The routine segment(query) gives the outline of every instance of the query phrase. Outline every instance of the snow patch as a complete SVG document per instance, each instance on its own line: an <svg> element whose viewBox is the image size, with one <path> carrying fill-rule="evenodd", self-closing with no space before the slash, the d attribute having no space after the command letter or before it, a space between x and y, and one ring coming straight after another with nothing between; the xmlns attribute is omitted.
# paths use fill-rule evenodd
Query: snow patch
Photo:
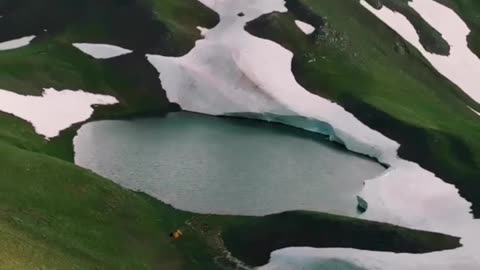
<svg viewBox="0 0 480 270"><path fill-rule="evenodd" d="M346 260L373 269L436 269L440 270L455 269L480 269L480 263L478 254L480 240L479 225L470 213L471 204L459 196L457 189L414 163L400 159L397 155L398 143L369 128L337 104L310 93L297 83L291 69L292 53L274 42L252 36L244 30L245 23L265 14L276 11L287 12L283 0L221 0L200 0L220 14L220 23L206 34L187 55L178 58L155 55L147 55L148 59L160 73L160 78L170 101L178 104L185 110L215 115L246 113L258 118L284 123L328 135L333 139L343 142L348 149L371 156L392 167L379 178L367 181L361 195L369 204L369 209L363 217L369 219L397 224L418 229L437 231L463 237L462 241L463 247L455 250L425 254L397 254L385 252L370 252L351 249L310 249L292 248L275 252L271 262L263 269L288 269L286 258L296 260L298 264L290 269L313 267L324 259ZM401 24L399 31L422 49L415 30L405 18L393 13L384 14L394 25ZM307 256L312 259L313 263L302 259ZM245 16L238 17L237 12L244 12ZM389 10L381 9L382 14Z"/></svg>
<svg viewBox="0 0 480 270"><path fill-rule="evenodd" d="M206 33L210 30L209 29L199 26L197 26L198 31L199 30L202 37L205 37Z"/></svg>
<svg viewBox="0 0 480 270"><path fill-rule="evenodd" d="M314 32L316 28L309 24L299 20L295 20L295 23L299 29L303 31L304 33L308 35Z"/></svg>
<svg viewBox="0 0 480 270"><path fill-rule="evenodd" d="M12 40L0 43L0 51L3 50L9 50L18 48L26 46L30 44L30 42L37 36L31 35L33 36L28 36L17 39Z"/></svg>
<svg viewBox="0 0 480 270"><path fill-rule="evenodd" d="M301 269L308 270L324 269L361 270L432 270L444 269L453 270L474 270L478 269L471 266L478 262L470 260L475 254L471 253L467 257L460 249L452 251L448 255L443 252L435 252L421 255L403 254L398 254L387 252L378 252L359 250L344 248L331 248L317 249L304 247L302 248L288 248L276 251L272 253L271 262L267 265L258 269L261 270L297 270Z"/></svg>
<svg viewBox="0 0 480 270"><path fill-rule="evenodd" d="M64 90L58 91L52 88L44 89L43 96L28 96L22 95L9 91L0 89L0 111L12 114L31 123L35 129L37 133L43 135L47 138L58 136L61 131L69 127L73 124L87 120L92 114L94 110L91 105L108 105L118 103L117 99L110 96L94 94L81 91Z"/></svg>
<svg viewBox="0 0 480 270"><path fill-rule="evenodd" d="M470 107L468 108L473 111L475 113L480 116L480 112L478 112L474 109Z"/></svg>
<svg viewBox="0 0 480 270"><path fill-rule="evenodd" d="M480 84L480 59L468 48L467 37L470 32L467 26L457 14L448 8L432 0L414 0L408 4L414 9L433 27L442 34L442 36L449 44L451 48L449 56L443 56L434 54L427 52L421 44L420 39L414 27L406 17L400 13L395 12L384 6L378 10L369 5L365 0L361 0L362 5L420 51L423 56L430 62L435 69L455 84L476 102L480 103L480 90L478 87Z"/></svg>
<svg viewBox="0 0 480 270"><path fill-rule="evenodd" d="M74 43L72 45L80 50L84 53L89 55L97 59L106 59L115 57L130 53L133 51L126 49L117 46L105 44L101 44L79 43Z"/></svg>

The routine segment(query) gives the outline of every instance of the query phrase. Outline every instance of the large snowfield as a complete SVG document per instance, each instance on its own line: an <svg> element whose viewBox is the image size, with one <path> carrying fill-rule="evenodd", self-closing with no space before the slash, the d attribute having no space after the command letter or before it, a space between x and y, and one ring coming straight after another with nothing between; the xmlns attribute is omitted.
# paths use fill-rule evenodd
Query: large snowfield
<svg viewBox="0 0 480 270"><path fill-rule="evenodd" d="M179 58L149 55L148 59L159 71L161 80L170 101L178 103L185 110L215 115L238 113L275 114L286 116L302 116L331 125L334 134L326 134L343 142L348 149L374 157L392 167L382 176L368 181L361 195L369 202L369 209L364 218L415 228L446 233L462 237L463 247L455 250L419 255L372 252L350 249L317 249L291 248L274 252L271 262L263 269L313 269L323 262L339 259L367 269L466 269L480 269L480 257L478 253L480 235L474 232L480 230L480 225L470 213L470 203L460 197L455 187L442 181L416 164L397 157L398 144L364 125L340 106L318 96L311 94L297 83L291 71L292 53L274 42L254 37L244 30L245 23L265 14L276 11L286 12L283 0L247 0L243 1L229 0L201 0L204 4L216 11L221 16L219 25L205 33L205 38L197 42L195 48L186 55ZM465 51L465 46L458 49L453 45L452 56L442 57L443 62L431 62L440 72L444 67L458 69L457 61L464 61L469 55ZM470 87L477 78L468 72L466 77L448 77L473 98L477 97ZM302 123L292 123L276 116L273 120L302 127ZM418 11L423 15L430 10L422 4ZM322 132L323 128L315 129L308 125L307 130ZM456 45L456 41L447 36L449 42ZM432 11L436 12L438 7L433 5ZM475 63L479 59L475 57L470 62ZM241 11L246 16L237 16ZM414 27L407 21L410 30ZM415 39L419 43L414 29Z"/></svg>

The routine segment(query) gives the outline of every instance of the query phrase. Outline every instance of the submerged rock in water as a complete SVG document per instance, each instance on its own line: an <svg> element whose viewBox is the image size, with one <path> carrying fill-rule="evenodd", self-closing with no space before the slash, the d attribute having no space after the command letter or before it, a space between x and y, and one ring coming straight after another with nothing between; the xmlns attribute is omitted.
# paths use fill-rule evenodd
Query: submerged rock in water
<svg viewBox="0 0 480 270"><path fill-rule="evenodd" d="M357 211L361 214L362 214L367 211L368 207L368 205L367 201L362 198L363 197L357 196Z"/></svg>

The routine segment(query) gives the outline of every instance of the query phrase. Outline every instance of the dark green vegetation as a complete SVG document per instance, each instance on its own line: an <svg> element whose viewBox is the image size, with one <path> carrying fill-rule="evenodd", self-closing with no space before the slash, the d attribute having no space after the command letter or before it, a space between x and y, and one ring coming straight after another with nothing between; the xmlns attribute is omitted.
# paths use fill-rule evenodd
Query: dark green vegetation
<svg viewBox="0 0 480 270"><path fill-rule="evenodd" d="M29 0L0 0L0 13L4 16L0 22L0 42L24 36L35 34L41 39L57 38L67 43L79 42L103 43L116 45L134 50L143 53L156 53L164 55L181 55L185 53L192 47L195 40L201 37L195 26L213 27L218 21L218 16L199 2L194 0L177 1L173 0L88 0L79 1L71 0L47 0L43 1Z"/></svg>
<svg viewBox="0 0 480 270"><path fill-rule="evenodd" d="M252 34L278 42L295 53L292 68L297 79L307 90L337 102L366 124L402 144L399 154L405 158L416 162L458 188L462 196L473 203L473 212L476 217L480 216L480 130L480 118L466 106L479 110L480 106L442 76L421 56L419 52L364 8L355 0L337 1L319 0L287 0L290 13L284 14L275 13L261 17L247 26L247 30ZM315 26L317 30L310 36L306 36L292 23L295 18L305 21Z"/></svg>
<svg viewBox="0 0 480 270"><path fill-rule="evenodd" d="M12 116L1 113L0 118L0 260L3 269L209 269L227 268L232 265L226 258L222 232L229 232L229 247L248 262L259 262L243 252L242 242L231 242L234 238L246 239L259 237L263 244L256 249L264 261L275 244L268 241L278 241L295 244L299 227L305 225L319 227L335 222L340 228L335 236L338 242L327 241L322 237L311 237L304 245L318 246L341 245L352 230L367 235L380 228L381 235L395 240L393 245L387 242L372 246L370 241L354 243L356 248L389 250L408 245L410 249L400 251L431 251L459 246L458 238L403 229L394 226L313 213L300 215L313 218L294 227L290 225L284 227L277 217L258 218L199 215L180 211L142 194L126 190L105 179L73 165L72 138L80 124L63 132L61 136L48 142L34 132L30 125ZM21 93L39 95L44 87L54 87L58 89L82 89L87 91L112 95L119 99L120 105L97 108L94 118L130 117L165 113L179 108L169 103L158 79L158 73L149 65L144 56L145 52L180 55L188 51L199 36L196 25L211 26L218 20L216 15L195 1L150 1L108 0L68 1L0 0L0 41L35 34L39 36L30 46L16 50L0 52L0 87ZM70 42L99 42L118 45L137 51L135 53L108 60L96 60L71 47ZM264 231L251 231L247 229L258 221L286 232L274 239L264 239ZM184 231L185 237L178 241L171 240L167 234L179 228Z"/></svg>
<svg viewBox="0 0 480 270"><path fill-rule="evenodd" d="M380 223L372 222L368 224L353 218L307 212L287 212L259 218L249 218L228 228L224 234L225 244L234 256L251 265L261 266L267 263L271 252L282 248L296 246L303 247L307 246L324 247L348 247L371 250L417 253L423 253L428 250L424 248L432 243L439 249L451 247L457 240L437 234L424 234L420 237L415 236L418 232L395 227L386 227ZM399 234L406 238L398 238ZM292 235L296 237L286 237Z"/></svg>
<svg viewBox="0 0 480 270"><path fill-rule="evenodd" d="M474 0L434 0L449 7L459 14L462 18L467 24L471 31L470 35L468 37L469 46L476 55L480 57L480 5L480 1Z"/></svg>
<svg viewBox="0 0 480 270"><path fill-rule="evenodd" d="M420 42L428 52L434 53L442 55L448 55L450 50L450 45L446 42L438 31L427 23L415 10L408 5L409 0L368 0L366 1L375 8L380 9L383 5L394 11L403 14L412 24L415 28L420 37Z"/></svg>

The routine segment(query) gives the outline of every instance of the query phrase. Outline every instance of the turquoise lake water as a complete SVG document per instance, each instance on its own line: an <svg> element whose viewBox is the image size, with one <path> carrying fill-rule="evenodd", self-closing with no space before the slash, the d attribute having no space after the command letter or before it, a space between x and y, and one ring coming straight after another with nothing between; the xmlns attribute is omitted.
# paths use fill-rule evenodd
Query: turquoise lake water
<svg viewBox="0 0 480 270"><path fill-rule="evenodd" d="M85 124L80 130L75 140L75 162L130 189L142 191L180 209L204 213L260 215L289 210L312 210L351 215L356 215L356 196L363 188L363 181L381 174L385 169L374 161L349 152L319 135L283 126L258 121L212 117L183 112L171 114L165 117L123 121L102 121Z"/></svg>

